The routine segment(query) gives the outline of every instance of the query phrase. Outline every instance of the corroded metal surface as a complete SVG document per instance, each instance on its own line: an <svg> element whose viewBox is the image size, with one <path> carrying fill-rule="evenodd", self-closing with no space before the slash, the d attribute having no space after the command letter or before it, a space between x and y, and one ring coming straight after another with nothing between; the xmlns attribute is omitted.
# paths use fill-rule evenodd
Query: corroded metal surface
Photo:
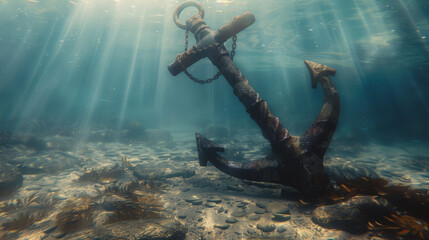
<svg viewBox="0 0 429 240"><path fill-rule="evenodd" d="M256 161L241 163L231 162L216 153L225 151L222 147L214 143L197 133L196 135L200 165L206 166L208 160L221 171L235 177L248 180L278 183L291 186L309 196L316 196L325 193L329 186L329 180L323 165L323 158L336 127L338 121L340 105L338 93L335 86L328 76L335 74L335 69L314 62L304 61L310 71L312 87L315 88L318 81L321 85L325 95L323 107L317 118L308 130L302 136L292 136L275 115L270 110L267 104L252 87L249 82L233 62L224 45L220 42L194 55L190 52L180 53L174 62L168 66L171 74L176 75L189 65L204 57L208 57L213 64L219 69L233 89L233 93L237 96L251 117L259 126L263 135L271 144L273 155ZM197 43L194 48L205 45L200 43L214 36L216 32L208 27L201 16L197 14L188 20L186 24L188 30L194 34ZM187 59L185 64L182 58L185 54ZM237 33L232 30L228 35L233 35ZM180 65L182 69L172 69ZM236 28L240 31L245 28Z"/></svg>

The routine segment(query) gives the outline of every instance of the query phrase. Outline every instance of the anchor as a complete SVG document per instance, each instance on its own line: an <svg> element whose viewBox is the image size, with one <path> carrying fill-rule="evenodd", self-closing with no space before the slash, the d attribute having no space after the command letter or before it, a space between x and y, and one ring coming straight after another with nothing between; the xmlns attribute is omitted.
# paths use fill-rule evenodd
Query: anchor
<svg viewBox="0 0 429 240"><path fill-rule="evenodd" d="M231 86L234 93L245 107L250 116L260 128L263 136L271 143L272 154L262 159L249 162L232 162L219 155L218 152L225 152L224 148L206 138L197 132L196 139L200 166L207 166L208 161L222 172L241 179L281 184L295 188L306 196L314 197L323 195L333 189L323 164L324 156L337 125L340 111L340 104L339 95L335 86L329 76L335 76L336 69L310 61L304 61L310 73L312 88L316 88L318 82L322 86L324 93L324 103L318 116L306 132L299 136L292 136L279 120L270 110L266 101L260 98L249 82L234 63L231 58L223 43L228 39L234 36L255 22L255 16L249 12L234 18L231 22L215 31L209 28L203 19L204 15L204 10L201 4L192 1L184 3L177 7L174 13L174 21L178 27L193 33L197 43L190 49L178 55L173 63L168 66L170 72L174 77L205 56L216 66ZM186 25L179 21L179 14L186 8L191 6L198 8L199 12L186 21Z"/></svg>

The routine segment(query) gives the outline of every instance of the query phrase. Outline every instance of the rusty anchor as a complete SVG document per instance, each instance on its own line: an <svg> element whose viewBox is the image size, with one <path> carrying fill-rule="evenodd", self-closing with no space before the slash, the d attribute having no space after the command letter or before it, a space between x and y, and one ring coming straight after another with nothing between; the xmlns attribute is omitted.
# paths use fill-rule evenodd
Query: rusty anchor
<svg viewBox="0 0 429 240"><path fill-rule="evenodd" d="M313 89L320 83L324 92L324 103L318 116L306 132L300 136L292 136L275 115L270 110L267 104L251 86L248 81L233 62L223 43L230 38L254 23L255 19L254 15L249 12L235 18L228 24L215 31L209 28L203 19L204 11L202 5L196 2L185 2L175 9L174 20L177 26L193 33L197 43L190 49L176 56L176 60L168 66L170 73L175 76L202 58L207 57L219 70L232 87L234 93L246 108L251 117L261 129L263 136L270 142L273 154L262 159L249 162L230 162L216 152L224 152L224 148L206 138L197 132L196 139L200 166L206 166L208 161L221 171L227 174L241 179L282 184L293 187L307 196L320 196L328 192L332 188L323 164L323 158L337 125L340 111L340 104L339 95L335 86L329 77L335 75L336 70L324 65L309 61L304 61L311 75L311 85ZM186 25L179 21L179 16L182 10L191 6L197 7L200 12L186 21Z"/></svg>

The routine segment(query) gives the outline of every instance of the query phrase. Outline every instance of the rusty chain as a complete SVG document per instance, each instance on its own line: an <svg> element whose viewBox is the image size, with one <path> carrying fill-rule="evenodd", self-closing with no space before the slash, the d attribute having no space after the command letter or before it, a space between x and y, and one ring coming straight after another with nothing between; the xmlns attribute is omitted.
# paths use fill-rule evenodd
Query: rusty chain
<svg viewBox="0 0 429 240"><path fill-rule="evenodd" d="M222 74L219 70L213 77L210 78L205 80L201 80L195 77L185 69L182 71L192 80L200 84L205 84L210 83L215 80L219 78ZM220 44L219 43L215 43L207 46L203 48L192 51L192 54L199 53L199 52L207 50L209 48L220 46ZM235 53L236 47L237 37L235 34L232 38L233 42L232 45L231 56L231 60L233 60ZM189 50L188 49L188 35L189 37L188 30L185 33L185 51Z"/></svg>

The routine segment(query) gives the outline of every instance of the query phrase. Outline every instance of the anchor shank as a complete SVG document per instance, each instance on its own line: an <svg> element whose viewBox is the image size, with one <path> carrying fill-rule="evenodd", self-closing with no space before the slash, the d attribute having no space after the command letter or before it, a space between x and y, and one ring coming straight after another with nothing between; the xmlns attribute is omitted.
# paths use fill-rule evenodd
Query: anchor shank
<svg viewBox="0 0 429 240"><path fill-rule="evenodd" d="M289 137L288 131L282 126L279 120L270 110L267 103L259 97L259 95L252 87L249 82L234 63L228 53L224 46L220 46L220 47L213 49L208 56L211 61L221 72L230 85L232 86L234 94L238 97L240 102L246 107L247 111L255 122L256 122L261 129L263 135L271 144L274 151L279 143Z"/></svg>

